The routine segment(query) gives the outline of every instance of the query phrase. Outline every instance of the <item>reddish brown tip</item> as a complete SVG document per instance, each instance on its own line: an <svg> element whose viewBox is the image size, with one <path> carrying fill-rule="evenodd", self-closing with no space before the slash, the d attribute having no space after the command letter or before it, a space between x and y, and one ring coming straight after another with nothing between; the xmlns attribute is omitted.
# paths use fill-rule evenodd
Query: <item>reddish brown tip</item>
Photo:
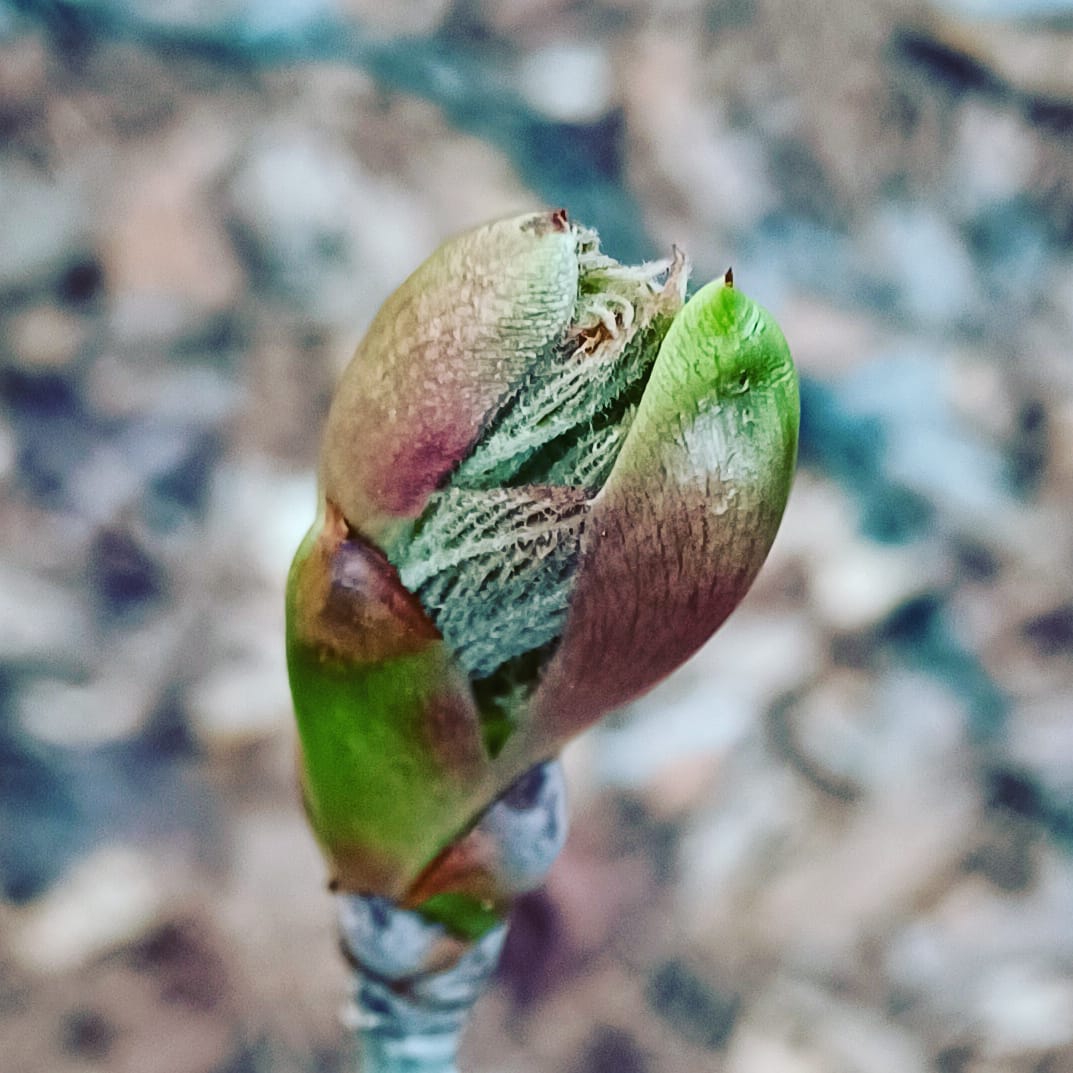
<svg viewBox="0 0 1073 1073"><path fill-rule="evenodd" d="M724 285L729 288L733 288L734 282L733 269L729 266L724 275Z"/></svg>
<svg viewBox="0 0 1073 1073"><path fill-rule="evenodd" d="M522 226L523 230L527 230L539 235L551 233L565 233L569 228L568 214L566 208L560 208L553 211L537 214L532 217Z"/></svg>

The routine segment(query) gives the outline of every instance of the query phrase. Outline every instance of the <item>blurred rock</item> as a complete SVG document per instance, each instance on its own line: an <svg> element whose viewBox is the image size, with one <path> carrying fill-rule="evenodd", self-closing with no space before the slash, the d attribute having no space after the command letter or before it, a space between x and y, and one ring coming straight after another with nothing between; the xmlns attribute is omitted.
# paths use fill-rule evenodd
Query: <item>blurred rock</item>
<svg viewBox="0 0 1073 1073"><path fill-rule="evenodd" d="M825 1073L827 1067L822 1056L792 1037L786 1038L776 1033L750 1027L738 1033L733 1042L728 1063L726 1067L732 1073Z"/></svg>
<svg viewBox="0 0 1073 1073"><path fill-rule="evenodd" d="M17 972L15 987L33 982L36 999L31 1009L18 1004L10 1008L5 1027L5 1073L77 1073L90 1067L123 1070L153 1069L155 1073L212 1073L249 1069L254 1051L233 1023L239 1004L227 960L227 945L203 915L163 921L125 948L98 957L60 977L54 973L44 977Z"/></svg>
<svg viewBox="0 0 1073 1073"><path fill-rule="evenodd" d="M255 268L270 288L297 305L322 324L352 326L368 323L383 300L412 268L411 249L431 246L430 236L413 230L420 226L410 198L394 184L368 176L352 156L315 131L290 125L265 128L254 137L247 156L230 185L231 210L237 225L251 241ZM375 281L371 287L355 289L355 278Z"/></svg>
<svg viewBox="0 0 1073 1073"><path fill-rule="evenodd" d="M137 9L138 28L159 34L190 32L229 32L242 40L256 42L266 39L286 39L289 34L300 35L316 26L331 13L334 6L330 0L190 0L141 0ZM118 18L128 15L126 0L98 0L98 6L107 17Z"/></svg>
<svg viewBox="0 0 1073 1073"><path fill-rule="evenodd" d="M143 512L151 527L163 533L197 517L208 493L206 466L219 450L212 431L182 421L150 420L128 423L112 437L98 436L92 444L48 460L55 466L51 474L67 510L97 527L125 529ZM181 416L195 423L200 415L191 411Z"/></svg>
<svg viewBox="0 0 1073 1073"><path fill-rule="evenodd" d="M577 1068L585 1070L589 1073L647 1073L650 1067L647 1057L634 1038L627 1030L601 1027L594 1030L592 1037L581 1057Z"/></svg>
<svg viewBox="0 0 1073 1073"><path fill-rule="evenodd" d="M127 333L158 337L185 330L234 306L243 286L242 269L208 197L209 186L229 161L234 144L222 121L198 112L126 161L124 183L115 189L100 253L116 310L115 316Z"/></svg>
<svg viewBox="0 0 1073 1073"><path fill-rule="evenodd" d="M971 58L1008 83L1012 89L1054 102L1073 102L1073 67L1069 64L1073 51L1073 34L1067 27L1025 25L1033 19L1061 21L1073 17L1073 5L1067 0L942 0L941 6L952 12L953 18L938 18L928 28L936 40Z"/></svg>
<svg viewBox="0 0 1073 1073"><path fill-rule="evenodd" d="M944 581L943 565L935 560L935 553L916 546L882 546L856 539L848 545L833 547L813 565L808 587L820 620L832 630L844 632L860 631L875 626L906 601L932 589Z"/></svg>
<svg viewBox="0 0 1073 1073"><path fill-rule="evenodd" d="M1073 14L1073 4L1068 0L930 0L931 5L957 16L1004 20L1025 21L1061 18Z"/></svg>
<svg viewBox="0 0 1073 1073"><path fill-rule="evenodd" d="M215 656L212 669L192 685L185 701L196 739L207 749L225 751L250 745L288 731L293 716L281 635L283 627L281 613L266 617L263 607L254 602L230 603L226 616L212 633L211 648Z"/></svg>
<svg viewBox="0 0 1073 1073"><path fill-rule="evenodd" d="M965 730L965 713L954 693L918 675L894 674L879 680L862 670L832 669L817 677L814 685L799 696L789 696L771 712L772 732L781 751L819 790L850 801L862 796L892 793L915 766L925 773L929 764L946 764L957 751Z"/></svg>
<svg viewBox="0 0 1073 1073"><path fill-rule="evenodd" d="M1044 788L1045 792L1073 814L1073 768L1067 760L1073 755L1073 722L1070 718L1069 705L1065 696L1057 694L1023 702L1010 713L1007 735L1006 748L1010 760L1031 772Z"/></svg>
<svg viewBox="0 0 1073 1073"><path fill-rule="evenodd" d="M15 364L25 369L39 373L63 371L79 357L89 334L89 326L85 319L50 305L39 305L17 314L8 321L6 332L6 344Z"/></svg>
<svg viewBox="0 0 1073 1073"><path fill-rule="evenodd" d="M0 561L0 590L5 596L0 602L0 661L10 665L47 669L82 667L91 650L92 629L84 592L54 582L8 562Z"/></svg>
<svg viewBox="0 0 1073 1073"><path fill-rule="evenodd" d="M966 101L957 115L958 127L951 157L950 199L964 218L991 206L1016 198L1032 185L1041 156L1038 138L1030 125L1012 109L993 106L977 101Z"/></svg>
<svg viewBox="0 0 1073 1073"><path fill-rule="evenodd" d="M534 109L553 121L578 124L594 123L610 110L614 102L615 87L610 58L605 48L594 42L573 41L555 43L526 53L518 68L518 86L521 94Z"/></svg>
<svg viewBox="0 0 1073 1073"><path fill-rule="evenodd" d="M787 979L777 980L764 992L749 1018L731 1040L726 1067L728 1073L820 1073L836 1069L852 1073L900 1073L928 1068L927 1056L920 1041L878 1011L838 997L815 986Z"/></svg>
<svg viewBox="0 0 1073 1073"><path fill-rule="evenodd" d="M650 1004L659 1015L672 1024L684 1039L710 1050L717 1050L725 1045L733 1030L741 1004L741 996L733 992L720 992L696 975L683 961L669 961L660 966L649 980L647 993Z"/></svg>
<svg viewBox="0 0 1073 1073"><path fill-rule="evenodd" d="M932 329L953 327L970 321L977 313L981 299L970 255L963 238L941 213L920 203L890 204L878 210L861 235L859 249L862 271L893 296L901 312L909 321Z"/></svg>
<svg viewBox="0 0 1073 1073"><path fill-rule="evenodd" d="M6 485L16 474L17 449L14 433L10 424L4 415L0 415L0 487Z"/></svg>
<svg viewBox="0 0 1073 1073"><path fill-rule="evenodd" d="M128 739L143 729L155 697L138 683L121 678L109 677L82 683L43 678L33 681L19 693L17 703L19 721L22 729L39 741L66 747L94 745Z"/></svg>
<svg viewBox="0 0 1073 1073"><path fill-rule="evenodd" d="M774 197L762 143L753 131L732 126L724 107L704 92L704 58L688 35L671 33L642 37L619 59L623 70L630 73L622 81L623 105L633 147L630 166L631 181L655 214L656 230L662 242L676 242L691 252L700 273L709 276L726 269L717 246L725 246L726 236L747 233L773 205Z"/></svg>
<svg viewBox="0 0 1073 1073"><path fill-rule="evenodd" d="M1008 1059L1073 1045L1073 977L1061 969L1023 961L997 966L978 983L975 1013L982 1023L986 1052L995 1058Z"/></svg>
<svg viewBox="0 0 1073 1073"><path fill-rule="evenodd" d="M137 42L99 40L83 61L82 76L77 87L76 108L90 112L111 124L122 139L143 138L151 140L170 123L185 103L182 93L186 79L168 65L165 58L138 47Z"/></svg>
<svg viewBox="0 0 1073 1073"><path fill-rule="evenodd" d="M843 375L866 360L880 346L880 329L875 318L812 295L802 293L791 296L779 306L778 319L786 337L791 340L795 363L802 374L827 378Z"/></svg>
<svg viewBox="0 0 1073 1073"><path fill-rule="evenodd" d="M57 973L74 970L99 955L145 935L161 917L167 894L150 861L128 848L117 845L102 847L79 862L49 894L16 916L16 931L11 950L21 965L38 972Z"/></svg>
<svg viewBox="0 0 1073 1073"><path fill-rule="evenodd" d="M951 886L933 905L904 923L892 937L886 956L886 974L914 1011L912 1021L927 1020L938 1046L949 1047L973 1038L979 1041L978 1048L1006 1069L1023 1060L1031 1069L1043 1050L1069 1047L1072 1021L1068 1014L1071 980L1067 969L1073 948L1073 919L1067 911L1073 894L1073 869L1067 856L1048 848L1041 853L1038 879L1029 890L1013 896L972 875Z"/></svg>
<svg viewBox="0 0 1073 1073"><path fill-rule="evenodd" d="M0 158L0 234L4 234L4 241L0 246L0 292L16 289L24 290L52 281L88 244L90 211L87 197L78 180L69 174L52 175L35 172L25 164Z"/></svg>
<svg viewBox="0 0 1073 1073"><path fill-rule="evenodd" d="M152 718L165 703L176 682L193 674L199 666L203 637L194 629L199 601L191 594L167 607L157 605L125 618L102 619L100 608L95 616L96 629L88 629L82 643L92 642L93 665L70 670L62 664L48 665L53 674L28 680L17 693L15 707L22 727L40 739L58 745L90 746L131 739L148 728Z"/></svg>
<svg viewBox="0 0 1073 1073"><path fill-rule="evenodd" d="M85 386L85 396L95 413L106 419L150 418L160 422L213 425L231 416L241 403L241 390L230 375L203 362L193 361L181 363L129 347L118 350L107 350L96 359L88 371Z"/></svg>
<svg viewBox="0 0 1073 1073"><path fill-rule="evenodd" d="M222 467L213 483L206 544L212 555L205 564L207 583L216 594L216 617L203 636L205 668L192 684L186 701L195 735L208 749L226 751L276 735L290 725L291 709L284 657L283 589L292 556L311 520L315 499L315 483L311 473L282 473L265 459L250 458L244 464Z"/></svg>
<svg viewBox="0 0 1073 1073"><path fill-rule="evenodd" d="M292 773L293 743L289 738L279 743L269 772L246 763L233 766L236 776L250 780L247 797L232 805L226 882L213 895L213 909L243 985L241 992L246 1022L270 1037L273 1054L288 1056L287 1067L315 1072L307 1063L312 1048L342 1055L346 1047L341 1012L349 973L340 955L336 919L322 857L304 819ZM271 913L264 912L267 891L271 893Z"/></svg>
<svg viewBox="0 0 1073 1073"><path fill-rule="evenodd" d="M890 683L880 711L868 718L873 728L866 748L856 753L863 785L860 797L851 807L818 797L786 772L765 769L761 755L752 749L750 766L739 763L712 803L712 811L694 815L683 851L692 863L684 888L690 915L702 913L707 920L733 921L743 911L750 918L749 931L735 940L743 957L775 952L783 963L809 965L811 972L841 964L862 936L880 936L956 865L979 820L980 793L963 758L964 714L952 696L940 707L937 687L920 678L906 676ZM821 755L815 762L833 764Z"/></svg>
<svg viewBox="0 0 1073 1073"><path fill-rule="evenodd" d="M515 40L541 39L546 38L549 25L573 28L574 23L571 17L576 15L576 5L570 0L482 0L480 7L481 21L497 33Z"/></svg>
<svg viewBox="0 0 1073 1073"><path fill-rule="evenodd" d="M233 424L233 441L242 455L292 461L297 464L315 465L319 449L320 432L341 363L348 357L362 326L336 332L310 332L307 324L271 320L251 342L245 363L246 373L242 403Z"/></svg>
<svg viewBox="0 0 1073 1073"><path fill-rule="evenodd" d="M282 608L283 585L294 553L312 522L316 501L316 481L310 471L283 472L263 458L250 458L244 464L221 467L213 484L212 517L210 532L221 576L231 585L256 583L278 597Z"/></svg>
<svg viewBox="0 0 1073 1073"><path fill-rule="evenodd" d="M451 0L415 0L403 5L385 5L374 0L339 0L338 5L343 14L355 20L363 33L386 37L400 35L428 36L435 32L451 8Z"/></svg>
<svg viewBox="0 0 1073 1073"><path fill-rule="evenodd" d="M806 856L814 847L823 818L816 797L804 781L787 767L772 764L755 734L735 755L733 764L726 764L706 799L683 818L679 855L689 866L682 869L674 899L680 925L692 945L708 951L744 972L754 959L769 956L768 920L761 920L755 910L759 893L772 878L782 873L796 846Z"/></svg>
<svg viewBox="0 0 1073 1073"><path fill-rule="evenodd" d="M881 421L884 468L889 478L922 495L929 502L938 504L946 518L972 532L985 531L1013 512L1005 464L1001 452L958 414L952 400L960 395L959 366L931 343L926 350L898 349L878 357L856 370L841 386L841 401L851 413Z"/></svg>
<svg viewBox="0 0 1073 1073"><path fill-rule="evenodd" d="M778 694L810 676L821 662L821 644L810 622L790 613L775 619L742 608L716 638L678 672L628 709L624 718L593 728L592 764L588 777L619 787L652 791L657 802L663 798L659 787L677 782L673 773L681 767L697 776L696 790L703 789L703 772L718 763L754 729L757 716ZM708 759L695 771L695 763Z"/></svg>
<svg viewBox="0 0 1073 1073"><path fill-rule="evenodd" d="M38 119L45 96L49 72L49 55L43 36L23 34L9 41L4 39L2 24L0 24L0 115L5 129L17 129Z"/></svg>

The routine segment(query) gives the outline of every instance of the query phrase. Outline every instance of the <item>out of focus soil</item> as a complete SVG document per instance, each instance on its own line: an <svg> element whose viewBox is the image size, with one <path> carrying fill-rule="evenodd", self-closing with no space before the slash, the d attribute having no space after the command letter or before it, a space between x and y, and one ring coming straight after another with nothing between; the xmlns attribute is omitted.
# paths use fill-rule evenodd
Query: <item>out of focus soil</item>
<svg viewBox="0 0 1073 1073"><path fill-rule="evenodd" d="M498 984L475 1012L464 1068L515 1073L1073 1073L1073 5L1063 1L602 0L598 2L255 0L9 0L0 7L0 1062L3 1073L327 1073L348 1068L343 986L323 868L298 807L282 642L282 589L289 558L314 510L317 437L334 381L380 301L448 234L504 213L557 204L601 230L609 252L627 260L685 247L703 280L726 269L779 318L803 372L802 467L781 535L755 590L724 630L679 674L568 751L574 833L545 890L520 904Z"/></svg>

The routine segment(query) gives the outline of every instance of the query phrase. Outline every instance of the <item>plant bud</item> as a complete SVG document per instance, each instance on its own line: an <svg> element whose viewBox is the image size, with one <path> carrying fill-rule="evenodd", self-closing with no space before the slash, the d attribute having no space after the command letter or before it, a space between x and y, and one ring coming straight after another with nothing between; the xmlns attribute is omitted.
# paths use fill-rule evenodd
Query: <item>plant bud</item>
<svg viewBox="0 0 1073 1073"><path fill-rule="evenodd" d="M631 268L602 254L596 236L556 211L501 221L448 241L387 300L343 376L329 415L322 456L320 516L297 554L288 586L288 657L302 749L303 789L308 812L341 889L389 898L473 937L496 921L514 895L534 882L564 828L557 769L541 767L572 736L611 709L645 692L693 654L743 598L770 548L788 496L796 455L798 415L797 378L785 340L768 314L734 288L729 273L683 303L688 268L683 255ZM529 849L513 845L545 813L558 817L555 833Z"/></svg>

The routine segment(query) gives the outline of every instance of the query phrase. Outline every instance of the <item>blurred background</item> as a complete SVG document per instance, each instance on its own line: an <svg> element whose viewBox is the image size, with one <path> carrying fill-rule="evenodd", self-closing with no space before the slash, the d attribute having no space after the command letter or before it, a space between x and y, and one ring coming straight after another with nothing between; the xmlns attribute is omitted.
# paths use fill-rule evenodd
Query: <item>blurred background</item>
<svg viewBox="0 0 1073 1073"><path fill-rule="evenodd" d="M332 385L380 301L447 235L499 215L554 205L600 230L607 251L625 261L687 248L701 282L726 269L778 316L803 372L802 468L780 536L756 589L718 637L668 683L570 748L573 835L546 888L521 904L497 988L480 1004L465 1046L467 1071L509 1073L1071 1073L1073 1061L1073 4L1065 0L543 0L0 0L0 1065L5 1073L341 1073L347 1066L343 987L323 869L298 807L281 637L284 571L315 506L312 467Z"/></svg>

